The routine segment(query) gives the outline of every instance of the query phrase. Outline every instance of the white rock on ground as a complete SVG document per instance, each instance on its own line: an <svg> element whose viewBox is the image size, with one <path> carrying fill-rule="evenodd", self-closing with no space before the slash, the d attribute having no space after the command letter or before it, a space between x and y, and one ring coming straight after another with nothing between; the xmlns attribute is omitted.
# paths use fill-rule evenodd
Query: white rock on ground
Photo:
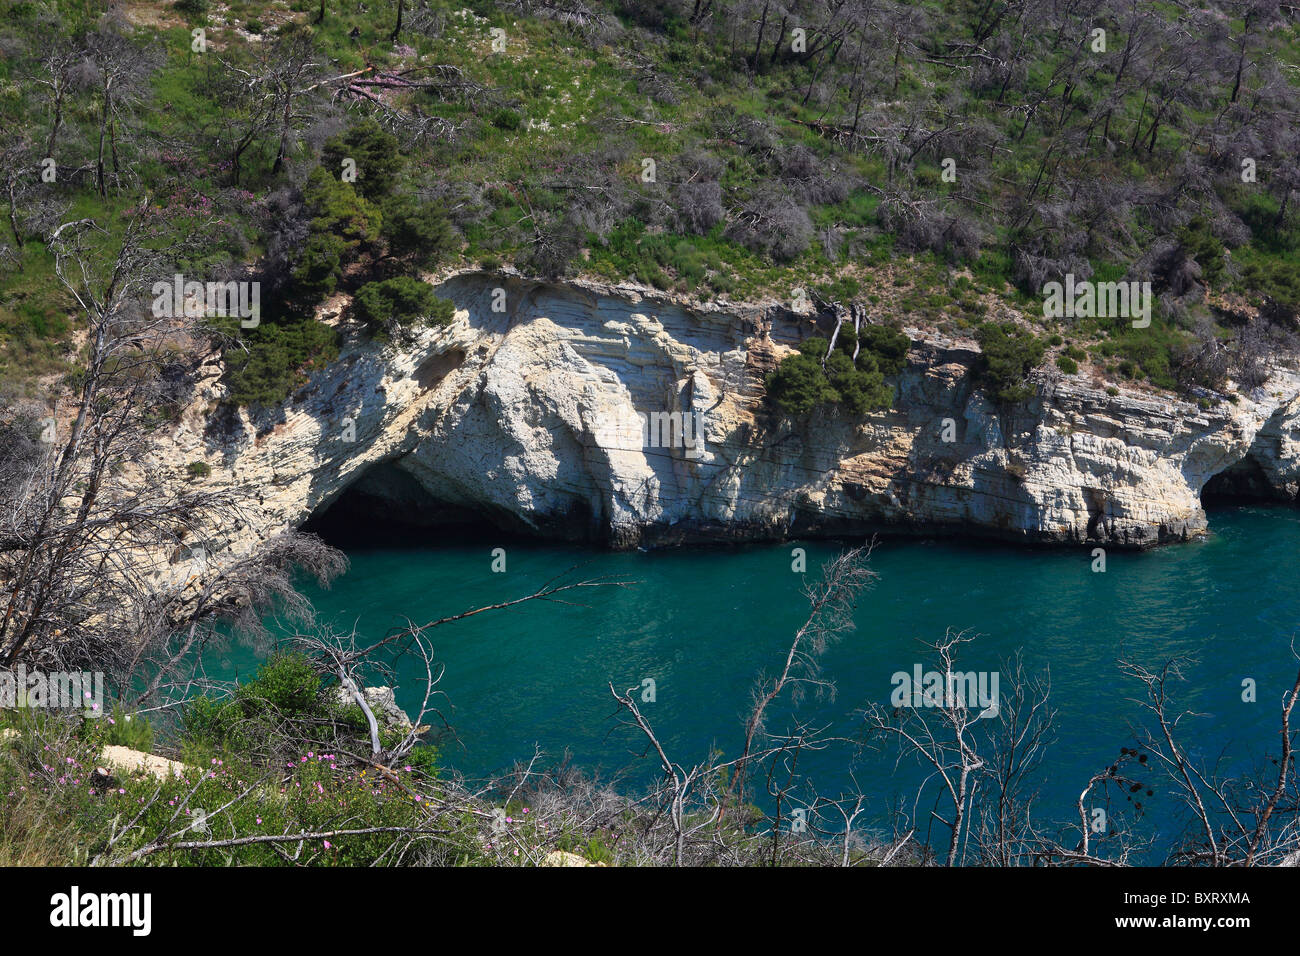
<svg viewBox="0 0 1300 956"><path fill-rule="evenodd" d="M185 764L156 755L117 745L106 745L103 749L101 757L106 766L120 773L131 775L151 775L158 778L164 778L169 774L180 776L184 774Z"/></svg>

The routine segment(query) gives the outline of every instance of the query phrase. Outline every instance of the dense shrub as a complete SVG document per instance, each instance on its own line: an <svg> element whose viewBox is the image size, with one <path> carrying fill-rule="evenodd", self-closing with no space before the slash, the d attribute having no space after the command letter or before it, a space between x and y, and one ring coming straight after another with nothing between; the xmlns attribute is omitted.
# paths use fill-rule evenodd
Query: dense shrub
<svg viewBox="0 0 1300 956"><path fill-rule="evenodd" d="M1300 272L1292 263L1264 260L1248 262L1242 270L1242 278L1247 286L1254 292L1254 297L1260 307L1261 315L1269 321L1288 329L1300 328Z"/></svg>
<svg viewBox="0 0 1300 956"><path fill-rule="evenodd" d="M799 418L820 405L842 405L857 417L891 406L894 390L884 382L885 375L901 370L908 343L906 336L884 327L868 326L863 329L863 344L856 361L852 357L856 340L851 326L841 326L834 351L827 357L828 340L816 336L800 343L798 353L786 358L766 380L768 397L783 413ZM880 330L884 335L871 334L872 341L880 344L883 351L877 352L868 345L868 330ZM902 344L901 358L899 354L900 339Z"/></svg>
<svg viewBox="0 0 1300 956"><path fill-rule="evenodd" d="M382 206L382 233L391 256L408 259L413 265L424 268L433 268L456 248L455 234L448 219L439 207L420 202L409 195L388 197Z"/></svg>
<svg viewBox="0 0 1300 956"><path fill-rule="evenodd" d="M985 322L976 332L982 352L977 371L983 390L990 399L999 403L1012 404L1024 401L1034 394L1034 388L1024 380L1029 372L1041 362L1045 349L1044 343L1035 335L1011 323Z"/></svg>
<svg viewBox="0 0 1300 956"><path fill-rule="evenodd" d="M1099 350L1103 355L1121 358L1120 372L1130 378L1145 378L1158 387L1172 389L1178 385L1174 372L1185 349L1188 336L1180 330L1174 329L1160 322L1154 322L1147 329L1135 329L1128 325L1122 326L1100 345Z"/></svg>
<svg viewBox="0 0 1300 956"><path fill-rule="evenodd" d="M359 289L353 301L353 310L356 317L365 323L373 333L382 337L390 337L412 322L440 325L448 325L454 313L454 306L450 301L436 296L429 285L412 277L400 276L387 280L368 283Z"/></svg>
<svg viewBox="0 0 1300 956"><path fill-rule="evenodd" d="M355 250L376 241L382 229L382 215L378 207L358 193L352 184L338 180L322 167L317 167L310 175L303 191L304 199L312 218L310 224L313 233L323 233L338 237L345 242L349 250Z"/></svg>
<svg viewBox="0 0 1300 956"><path fill-rule="evenodd" d="M243 704L246 714L269 708L287 716L303 716L319 713L321 709L321 678L309 661L301 655L277 654L269 659L260 669L256 679L240 686L235 698Z"/></svg>
<svg viewBox="0 0 1300 956"><path fill-rule="evenodd" d="M382 215L378 207L359 196L350 184L336 180L318 166L309 177L303 193L305 203L310 215L309 234L293 270L291 298L304 309L310 308L335 291L345 265L378 241L382 227Z"/></svg>
<svg viewBox="0 0 1300 956"><path fill-rule="evenodd" d="M904 368L911 343L909 338L901 332L888 326L868 324L863 326L858 334L862 350L873 354L880 372L887 376L897 375ZM841 337L847 331L852 342L853 328L847 326L841 330Z"/></svg>
<svg viewBox="0 0 1300 956"><path fill-rule="evenodd" d="M305 310L310 310L322 300L334 292L342 275L344 260L349 251L347 243L339 237L323 231L312 231L300 253L292 275L293 285L289 295Z"/></svg>
<svg viewBox="0 0 1300 956"><path fill-rule="evenodd" d="M798 353L784 359L776 370L768 375L766 383L768 397L782 412L795 417L806 415L819 405L836 403L840 397L822 368L821 361L826 352L827 340L815 337L800 344Z"/></svg>
<svg viewBox="0 0 1300 956"><path fill-rule="evenodd" d="M313 319L287 319L276 321L263 321L257 328L241 332L248 351L232 350L227 352L227 402L237 405L271 405L281 401L306 380L308 374L334 360L339 355L339 335L333 328Z"/></svg>
<svg viewBox="0 0 1300 956"><path fill-rule="evenodd" d="M1225 249L1223 243L1214 236L1208 222L1205 218L1199 216L1193 218L1178 234L1180 249L1187 258L1194 260L1199 267L1201 277L1209 286L1218 286L1224 277Z"/></svg>
<svg viewBox="0 0 1300 956"><path fill-rule="evenodd" d="M366 118L343 133L327 141L322 150L322 168L334 178L341 179L344 169L344 159L350 159L355 163L356 179L351 185L361 196L373 201L392 192L404 161L396 138L384 130L372 118Z"/></svg>

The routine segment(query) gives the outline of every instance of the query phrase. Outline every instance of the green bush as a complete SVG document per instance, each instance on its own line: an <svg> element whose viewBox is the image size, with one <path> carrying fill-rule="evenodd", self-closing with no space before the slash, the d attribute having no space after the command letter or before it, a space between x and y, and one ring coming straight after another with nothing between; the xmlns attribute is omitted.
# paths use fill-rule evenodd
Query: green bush
<svg viewBox="0 0 1300 956"><path fill-rule="evenodd" d="M839 396L839 400L849 411L858 416L866 415L869 411L886 409L892 404L893 390L883 382L884 377L877 367L873 356L866 352L860 354L856 364L846 352L837 348L827 361L826 372L833 388Z"/></svg>
<svg viewBox="0 0 1300 956"><path fill-rule="evenodd" d="M858 337L865 352L869 352L873 355L882 374L888 376L897 375L905 367L907 355L912 341L903 333L888 326L868 324L862 327ZM848 326L848 331L852 333L852 328ZM841 336L845 332L842 327Z"/></svg>
<svg viewBox="0 0 1300 956"><path fill-rule="evenodd" d="M304 656L293 654L278 654L273 656L262 666L254 680L240 686L235 698L244 704L246 714L269 706L284 716L306 716L321 712L321 676Z"/></svg>
<svg viewBox="0 0 1300 956"><path fill-rule="evenodd" d="M388 254L401 258L408 258L417 267L432 268L456 249L455 234L445 214L438 207L421 203L410 195L388 197L382 205L383 221L383 236L388 245Z"/></svg>
<svg viewBox="0 0 1300 956"><path fill-rule="evenodd" d="M861 350L856 365L851 357L852 338L845 340L843 327L834 351L822 364L828 345L827 339L815 337L800 343L798 352L784 360L766 380L768 397L781 411L794 417L802 417L821 404L841 404L854 414L861 416L873 410L888 408L892 403L893 391L885 382L875 356L870 350Z"/></svg>
<svg viewBox="0 0 1300 956"><path fill-rule="evenodd" d="M507 108L501 108L494 112L491 117L491 121L492 125L499 129L506 131L516 131L521 127L523 119L518 112Z"/></svg>
<svg viewBox="0 0 1300 956"><path fill-rule="evenodd" d="M1224 275L1225 261L1225 246L1212 234L1209 222L1203 216L1195 216L1177 234L1183 253L1194 260L1201 267L1201 280L1211 287L1218 287Z"/></svg>
<svg viewBox="0 0 1300 956"><path fill-rule="evenodd" d="M413 321L442 326L449 324L454 313L454 305L448 300L436 297L428 284L412 277L400 276L388 280L368 283L359 289L353 301L353 310L356 317L365 323L374 335L387 336Z"/></svg>
<svg viewBox="0 0 1300 956"><path fill-rule="evenodd" d="M218 751L230 737L238 719L238 711L228 703L224 703L205 696L200 696L189 701L181 713L180 723L183 741L187 750L198 747L198 752L209 753Z"/></svg>
<svg viewBox="0 0 1300 956"><path fill-rule="evenodd" d="M1073 375L1077 373L1079 369L1078 363L1068 355L1062 354L1056 357L1056 364L1061 371L1068 375Z"/></svg>
<svg viewBox="0 0 1300 956"><path fill-rule="evenodd" d="M356 165L356 181L350 184L359 195L370 200L375 200L392 192L404 161L396 138L387 132L373 119L366 118L345 132L326 141L322 150L322 166L334 179L342 176L345 159L351 159Z"/></svg>
<svg viewBox="0 0 1300 956"><path fill-rule="evenodd" d="M241 759L278 760L286 753L305 750L309 746L323 748L354 740L358 748L365 748L369 739L369 723L358 705L338 701L311 660L300 654L276 653L259 670L254 679L238 686L232 696L223 699L201 696L190 700L181 713L182 753L187 761L205 763L217 755L234 755ZM436 766L437 750L422 746L408 757L409 765L430 771ZM394 746L404 737L404 731L381 724L380 737L382 746Z"/></svg>
<svg viewBox="0 0 1300 956"><path fill-rule="evenodd" d="M99 719L87 721L88 737L100 746L107 745L122 746L144 752L151 752L154 742L153 729L149 722L138 714L128 714L118 703L111 711Z"/></svg>
<svg viewBox="0 0 1300 956"><path fill-rule="evenodd" d="M768 398L782 411L794 417L802 417L820 405L839 401L839 394L831 384L821 365L821 356L825 354L827 340L820 338L812 338L800 344L798 353L784 359L776 370L768 375L766 382Z"/></svg>
<svg viewBox="0 0 1300 956"><path fill-rule="evenodd" d="M1118 372L1131 379L1145 378L1160 388L1175 389L1178 384L1173 370L1176 365L1176 355L1183 347L1188 337L1186 333L1155 321L1149 328L1135 329L1125 324L1099 347L1103 355L1119 357Z"/></svg>
<svg viewBox="0 0 1300 956"><path fill-rule="evenodd" d="M304 382L311 371L321 368L333 361L339 355L339 336L334 328L309 318L264 321L256 328L239 332L247 350L227 350L226 357L227 402L237 405L271 405L282 401Z"/></svg>
<svg viewBox="0 0 1300 956"><path fill-rule="evenodd" d="M1025 381L1026 375L1042 361L1045 345L1038 337L1010 322L1002 323L986 322L977 329L976 336L983 352L976 372L986 395L996 403L1013 404L1027 400L1035 393L1033 387Z"/></svg>
<svg viewBox="0 0 1300 956"><path fill-rule="evenodd" d="M317 167L309 177L303 191L304 200L311 215L309 235L299 255L292 274L293 284L292 299L304 311L308 311L323 299L334 292L342 275L344 266L378 242L383 225L380 209L356 193L351 184L336 180L321 167Z"/></svg>
<svg viewBox="0 0 1300 956"><path fill-rule="evenodd" d="M351 184L337 179L318 166L310 175L303 192L304 198L312 215L311 227L314 233L323 233L338 237L346 243L349 250L354 250L363 245L376 242L382 228L382 216L378 207L360 194Z"/></svg>
<svg viewBox="0 0 1300 956"><path fill-rule="evenodd" d="M192 756L222 752L237 752L245 754L266 754L285 723L306 720L318 731L323 729L330 710L323 693L321 677L308 659L297 654L275 654L263 665L254 679L239 686L231 698L220 701L203 695L190 701L182 713L181 722L187 747ZM313 729L309 726L299 733L310 737Z"/></svg>
<svg viewBox="0 0 1300 956"><path fill-rule="evenodd" d="M1295 268L1294 260L1284 261L1262 259L1248 260L1243 257L1242 279L1252 294L1252 299L1259 304L1262 314L1271 321L1293 329L1300 325L1300 271Z"/></svg>
<svg viewBox="0 0 1300 956"><path fill-rule="evenodd" d="M209 476L211 472L211 467L208 463L201 461L195 461L188 464L186 468L187 474L193 478L205 478Z"/></svg>
<svg viewBox="0 0 1300 956"><path fill-rule="evenodd" d="M347 244L339 237L323 232L313 232L308 237L300 253L292 275L293 287L291 294L304 311L310 310L322 300L334 292L342 275L344 257L348 251Z"/></svg>

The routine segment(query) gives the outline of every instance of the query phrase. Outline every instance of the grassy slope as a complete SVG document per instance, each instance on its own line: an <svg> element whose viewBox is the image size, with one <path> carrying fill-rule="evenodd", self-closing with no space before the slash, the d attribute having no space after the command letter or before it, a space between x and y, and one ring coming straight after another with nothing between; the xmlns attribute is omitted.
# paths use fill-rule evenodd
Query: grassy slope
<svg viewBox="0 0 1300 956"><path fill-rule="evenodd" d="M580 222L582 250L568 269L607 279L629 278L710 298L789 297L794 287L860 292L874 315L961 332L990 314L1020 316L1091 349L1091 356L1112 374L1144 375L1167 387L1168 355L1188 333L1164 318L1139 337L1094 321L1069 328L1036 317L1037 301L1012 285L1009 225L997 215L1032 178L1060 130L1030 123L1021 134L1019 115L995 102L992 91L971 93L945 66L905 57L883 110L900 116L917 109L954 109L1000 144L978 186L962 189L961 211L980 217L981 251L965 257L903 250L877 213L888 172L880 155L845 150L811 129L835 110L803 100L807 66L770 66L753 77L742 74L726 44L671 18L654 30L626 21L593 40L593 34L551 20L519 17L480 1L463 17L460 3L434 4L425 20L411 10L399 46L389 42L393 10L383 2L360 14L352 4L331 4L315 35L340 74L369 65L392 72L431 62L453 65L483 92L472 96L380 93L391 105L445 118L461 130L453 142L404 143L409 160L402 188L417 191L463 184L475 211L458 219L466 263L519 261L526 269L536 232L559 228L585 187L618 188L613 221ZM252 149L239 190L231 189L214 142L222 121L210 85L213 58L190 51L190 27L203 23L215 53L236 57L249 28L267 37L281 23L314 20L315 2L236 2L187 16L165 3L127 3L138 37L156 33L166 64L152 79L152 101L135 112L128 181L103 201L87 185L61 187L70 214L93 216L107 228L106 248L141 192L178 215L209 202L227 225L206 256L186 264L195 271L231 258L251 260L261 252L259 232L247 212L287 179L301 181L316 159L301 141L286 173L270 175L271 140ZM849 184L844 199L807 204L816 237L834 232L833 255L816 239L791 259L781 262L725 236L722 222L703 235L681 235L662 208L673 203L673 187L694 173L683 157L703 148L719 160L723 204L734 216L768 180L781 184L781 157L797 146L810 151L818 174ZM12 385L63 369L68 303L51 278L51 263L35 241L27 243L24 271L0 273L0 379ZM1225 201L1261 228L1231 256L1249 275L1226 276L1221 289L1256 303L1276 289L1278 266L1295 261L1297 230L1268 230L1277 203L1261 191L1232 195ZM1067 156L1064 172L1088 181L1127 181L1140 188L1157 187L1190 130L1214 111L1188 106L1165 129L1155 149ZM42 139L49 119L30 86L19 86L20 57L0 59L4 123ZM1124 226L1129 239L1103 234L1086 251L1099 278L1120 278L1155 234L1136 218ZM956 187L941 180L937 157L922 152L894 173L913 194L941 200ZM74 98L66 139L85 153L93 140L96 99L88 92ZM962 35L961 3L926 3L937 38ZM1297 62L1295 27L1274 29L1261 52L1289 66ZM1028 86L1054 97L1053 70L1061 55L1046 51L1032 63ZM85 1L57 4L69 32L93 21L103 4ZM1079 111L1106 93L1111 76L1099 70L1071 93ZM1134 95L1116 106L1115 127L1139 126L1146 102ZM19 4L13 33L31 32L36 3ZM766 148L736 139L736 130L770 130ZM658 184L639 178L644 158L655 159ZM505 29L507 51L492 53L493 27Z"/></svg>

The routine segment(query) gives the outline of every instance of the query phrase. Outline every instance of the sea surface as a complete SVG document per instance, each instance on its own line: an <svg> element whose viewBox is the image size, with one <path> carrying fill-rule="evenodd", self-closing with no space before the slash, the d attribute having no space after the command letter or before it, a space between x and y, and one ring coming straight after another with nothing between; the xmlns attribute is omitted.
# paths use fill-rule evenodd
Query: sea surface
<svg viewBox="0 0 1300 956"><path fill-rule="evenodd" d="M657 773L641 738L618 721L609 688L630 689L673 760L690 766L714 748L736 755L756 678L779 668L795 632L809 613L804 588L826 562L853 542L813 542L614 553L579 547L493 540L490 534L428 541L421 547L352 547L350 570L328 589L306 588L322 621L373 642L409 621L424 623L472 608L527 595L562 573L567 580L612 576L625 585L584 589L467 618L428 632L443 670L436 704L455 734L441 736L442 761L470 776L487 778L543 751L545 763L567 758L588 772L636 786ZM822 675L835 684L834 700L807 698L794 713L852 741L862 736L861 707L891 702L894 674L934 665L927 645L953 629L968 633L958 664L964 670L999 674L1001 691L1009 690L1009 659L1020 651L1027 673L1049 677L1055 736L1035 777L1037 815L1044 823L1077 821L1075 802L1089 778L1112 763L1145 720L1143 687L1116 666L1121 656L1155 668L1175 656L1192 660L1170 689L1186 716L1178 726L1192 758L1227 775L1266 765L1277 749L1280 701L1300 666L1289 649L1300 620L1295 558L1300 551L1300 510L1239 505L1210 511L1211 535L1204 541L1141 553L1108 552L1104 573L1095 571L1091 550L1043 550L947 540L882 539L869 558L877 579L857 603L855 629L825 650ZM800 755L801 787L831 797L858 787L870 797L869 825L888 829L891 805L925 818L938 795L931 780L919 805L913 798L926 773L894 748L844 745ZM1111 805L1164 846L1187 822L1182 798L1156 772L1140 767L1142 812L1124 795ZM263 652L238 643L205 661L210 677L249 677ZM424 663L413 657L399 663L398 703L413 711L423 696ZM778 706L768 727L780 732L794 715ZM496 547L504 547L505 571L493 571ZM797 573L797 549L804 549L807 573ZM1254 681L1254 702L1244 701L1246 680Z"/></svg>

